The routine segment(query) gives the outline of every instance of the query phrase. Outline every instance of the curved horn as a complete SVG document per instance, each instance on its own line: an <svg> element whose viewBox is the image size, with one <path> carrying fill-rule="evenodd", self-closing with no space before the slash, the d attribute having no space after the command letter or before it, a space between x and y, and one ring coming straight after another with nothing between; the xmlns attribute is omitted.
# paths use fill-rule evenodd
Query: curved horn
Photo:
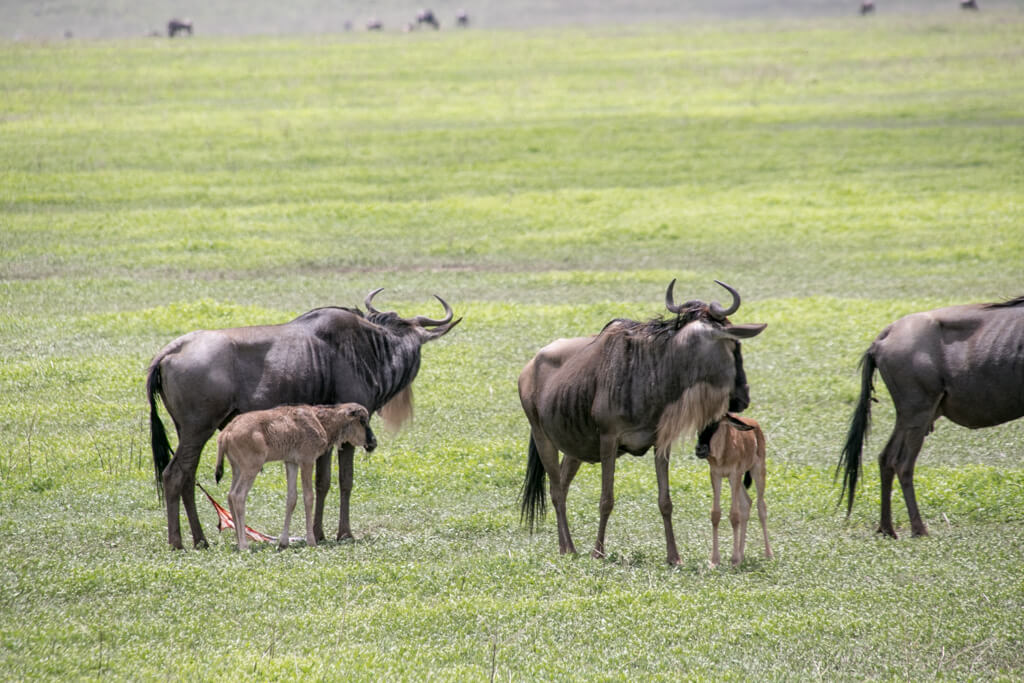
<svg viewBox="0 0 1024 683"><path fill-rule="evenodd" d="M676 280L675 277L670 283L667 289L665 301L666 307L670 312L677 314L681 313L683 306L674 304L674 300L673 291Z"/></svg>
<svg viewBox="0 0 1024 683"><path fill-rule="evenodd" d="M371 305L372 299L385 288L381 287L374 290L369 293L365 298L364 303L369 313L381 313Z"/></svg>
<svg viewBox="0 0 1024 683"><path fill-rule="evenodd" d="M737 290L729 285L716 279L715 282L727 290L731 295L733 299L732 305L727 309L723 309L718 302L711 302L709 306L709 311L712 316L720 320L725 318L730 315L734 314L738 309L741 302L741 298Z"/></svg>
<svg viewBox="0 0 1024 683"><path fill-rule="evenodd" d="M446 301L436 294L433 296L443 305L445 312L445 318L441 319L432 319L425 316L418 316L413 319L412 322L420 326L438 326L448 324L453 318L453 310Z"/></svg>

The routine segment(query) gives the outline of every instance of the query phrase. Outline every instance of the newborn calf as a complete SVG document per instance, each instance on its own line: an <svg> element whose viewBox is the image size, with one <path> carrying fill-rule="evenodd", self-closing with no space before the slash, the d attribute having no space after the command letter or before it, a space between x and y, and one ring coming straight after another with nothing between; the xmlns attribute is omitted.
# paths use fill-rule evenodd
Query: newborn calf
<svg viewBox="0 0 1024 683"><path fill-rule="evenodd" d="M713 529L713 546L710 564L714 567L719 565L718 526L721 517L720 502L720 489L723 476L729 479L731 491L730 521L733 529L733 547L731 562L734 567L743 561L747 525L752 500L746 490L749 486L752 478L756 485L758 514L764 535L765 555L769 560L773 557L768 538L764 494L766 475L764 434L755 420L728 414L720 422L710 441L710 452L708 457L713 495L711 518Z"/></svg>
<svg viewBox="0 0 1024 683"><path fill-rule="evenodd" d="M242 551L249 546L245 533L245 506L248 493L257 475L267 461L283 460L286 468L288 488L284 527L278 543L281 548L288 547L290 522L297 498L296 483L297 471L301 467L307 545L314 546L312 506L315 494L312 479L313 467L316 460L335 446L342 447L345 443L371 451L376 447L376 440L369 426L369 414L363 406L355 403L333 405L296 405L239 414L219 434L215 479L219 483L223 473L223 462L225 455L232 465L233 477L228 499L230 510L234 519L238 548Z"/></svg>

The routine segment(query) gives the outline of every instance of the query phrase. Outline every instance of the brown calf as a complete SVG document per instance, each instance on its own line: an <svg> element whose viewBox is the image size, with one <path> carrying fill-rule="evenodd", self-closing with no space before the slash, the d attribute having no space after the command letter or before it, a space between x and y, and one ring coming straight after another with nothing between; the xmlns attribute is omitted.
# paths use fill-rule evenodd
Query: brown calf
<svg viewBox="0 0 1024 683"><path fill-rule="evenodd" d="M713 505L711 515L713 530L713 547L710 561L711 567L717 567L720 561L718 539L718 527L721 516L720 501L720 489L723 476L729 479L731 492L730 520L733 531L733 547L731 562L734 567L743 561L747 524L750 513L751 499L746 490L752 478L756 485L758 514L763 532L766 559L772 559L773 555L768 539L766 506L764 496L766 475L765 454L765 437L758 423L752 419L728 414L720 423L711 440L708 459L713 495Z"/></svg>
<svg viewBox="0 0 1024 683"><path fill-rule="evenodd" d="M248 492L264 464L269 461L283 460L286 467L288 490L284 527L278 543L281 548L288 547L290 521L297 499L296 482L297 472L301 466L307 545L315 546L312 509L314 494L312 475L314 465L318 458L335 446L340 448L346 444L372 451L377 442L369 426L369 413L356 402L334 405L297 405L244 413L237 416L218 435L218 456L214 478L219 483L223 473L224 456L231 462L233 478L228 500L235 525L238 548L242 551L249 546L245 533L245 508Z"/></svg>

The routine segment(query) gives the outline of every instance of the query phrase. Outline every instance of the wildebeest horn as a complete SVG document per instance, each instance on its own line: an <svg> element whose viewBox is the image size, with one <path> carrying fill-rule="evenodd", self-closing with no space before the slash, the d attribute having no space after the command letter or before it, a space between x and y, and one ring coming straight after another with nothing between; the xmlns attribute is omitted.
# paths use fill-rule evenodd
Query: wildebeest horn
<svg viewBox="0 0 1024 683"><path fill-rule="evenodd" d="M737 290L723 282L716 280L714 281L727 290L732 295L733 301L732 305L727 309L723 309L718 302L711 302L709 306L709 311L711 315L717 319L721 320L734 313L738 310L741 302L740 296Z"/></svg>
<svg viewBox="0 0 1024 683"><path fill-rule="evenodd" d="M683 306L674 304L674 300L673 291L676 280L675 277L670 283L667 289L665 302L668 310L673 313L678 314L680 313Z"/></svg>
<svg viewBox="0 0 1024 683"><path fill-rule="evenodd" d="M437 326L444 325L452 321L453 315L453 311L447 302L439 296L435 294L434 297L443 305L445 312L445 318L441 319L432 319L425 316L418 316L413 319L412 322L420 326Z"/></svg>
<svg viewBox="0 0 1024 683"><path fill-rule="evenodd" d="M379 311L372 306L372 299L380 292L385 288L381 287L374 290L369 293L365 298L364 303L369 313L379 313Z"/></svg>

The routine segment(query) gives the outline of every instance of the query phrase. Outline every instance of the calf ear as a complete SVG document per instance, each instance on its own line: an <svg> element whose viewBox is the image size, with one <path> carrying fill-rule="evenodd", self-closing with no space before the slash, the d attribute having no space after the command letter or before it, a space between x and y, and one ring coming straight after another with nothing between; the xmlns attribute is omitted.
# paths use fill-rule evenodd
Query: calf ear
<svg viewBox="0 0 1024 683"><path fill-rule="evenodd" d="M723 420L728 422L731 427L739 431L749 431L754 429L754 427L743 422L727 412Z"/></svg>
<svg viewBox="0 0 1024 683"><path fill-rule="evenodd" d="M717 332L724 337L736 340L750 338L758 335L766 328L767 324L761 323L754 323L750 324L728 325Z"/></svg>

